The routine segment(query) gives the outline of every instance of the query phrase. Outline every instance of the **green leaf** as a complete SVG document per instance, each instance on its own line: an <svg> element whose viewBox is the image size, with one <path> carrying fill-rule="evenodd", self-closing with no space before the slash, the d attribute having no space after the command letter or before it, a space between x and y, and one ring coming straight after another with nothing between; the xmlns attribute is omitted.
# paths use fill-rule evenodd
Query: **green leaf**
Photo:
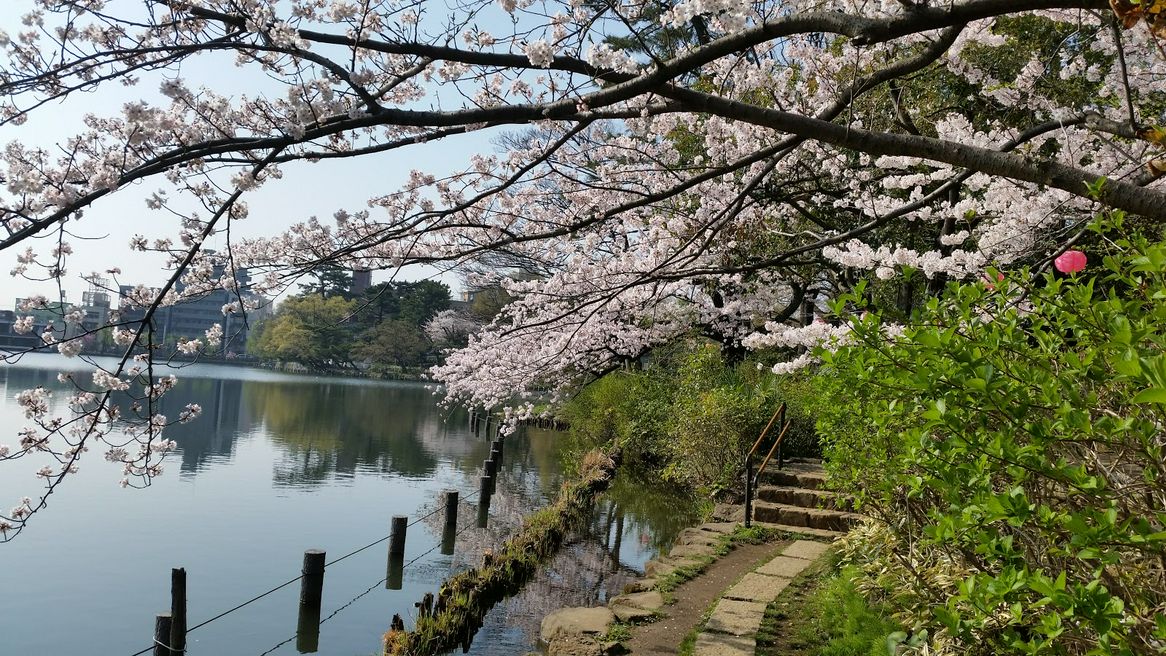
<svg viewBox="0 0 1166 656"><path fill-rule="evenodd" d="M1115 370L1119 373L1127 376L1134 377L1139 376L1142 372L1142 368L1136 351L1131 348L1126 348L1119 357L1112 361Z"/></svg>
<svg viewBox="0 0 1166 656"><path fill-rule="evenodd" d="M1151 387L1140 392L1133 397L1131 401L1134 403L1151 403L1166 404L1166 389L1157 387Z"/></svg>

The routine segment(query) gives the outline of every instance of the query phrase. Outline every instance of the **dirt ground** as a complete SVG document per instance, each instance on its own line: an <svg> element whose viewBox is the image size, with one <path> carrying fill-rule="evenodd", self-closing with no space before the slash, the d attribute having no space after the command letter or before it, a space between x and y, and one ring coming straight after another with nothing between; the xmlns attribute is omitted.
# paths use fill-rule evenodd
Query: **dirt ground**
<svg viewBox="0 0 1166 656"><path fill-rule="evenodd" d="M677 603L663 607L667 616L653 623L632 627L631 638L623 643L634 656L665 655L676 655L682 640L700 623L703 614L720 595L745 573L759 566L776 555L789 543L782 541L756 545L741 545L709 566L697 577L681 585L673 593Z"/></svg>

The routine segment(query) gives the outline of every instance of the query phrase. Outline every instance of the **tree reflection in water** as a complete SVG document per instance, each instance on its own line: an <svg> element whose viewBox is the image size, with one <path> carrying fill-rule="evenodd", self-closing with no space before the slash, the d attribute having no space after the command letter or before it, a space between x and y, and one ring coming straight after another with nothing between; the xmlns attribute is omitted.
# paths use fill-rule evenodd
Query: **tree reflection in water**
<svg viewBox="0 0 1166 656"><path fill-rule="evenodd" d="M470 435L466 413L437 408L430 392L421 385L279 376L256 370L201 366L180 372L180 383L154 410L175 418L190 402L202 406L202 416L194 422L167 427L167 436L178 443L180 451L168 457L186 479L193 478L235 459L242 443L260 438L273 444L272 485L317 489L353 480L357 475L441 481L430 488L450 481L462 491L459 527L471 526L475 521L479 470L490 449L490 441ZM621 474L585 523L560 551L518 595L499 604L488 616L470 652L489 656L515 653L517 645L535 646L542 616L562 606L602 604L642 571L643 563L670 544L680 529L694 522L691 502L674 492ZM561 434L529 427L506 440L504 459L487 529L468 528L458 536L454 554L404 575L429 586L455 571L480 563L483 551L496 548L520 524L523 517L552 499L563 481L561 459L573 450ZM11 403L18 392L40 385L54 391L54 404L64 404L72 387L57 380L54 368L3 367L0 372L5 398ZM441 513L429 518L430 535L441 536ZM128 409L133 400L124 393L116 402ZM441 499L433 492L432 506L417 515L435 509Z"/></svg>

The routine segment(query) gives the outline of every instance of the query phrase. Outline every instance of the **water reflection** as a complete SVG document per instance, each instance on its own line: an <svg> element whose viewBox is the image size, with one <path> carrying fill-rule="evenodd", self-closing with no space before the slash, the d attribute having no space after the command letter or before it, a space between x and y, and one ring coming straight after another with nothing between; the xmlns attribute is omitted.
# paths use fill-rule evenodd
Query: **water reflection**
<svg viewBox="0 0 1166 656"><path fill-rule="evenodd" d="M179 372L180 384L161 401L157 411L175 418L189 402L203 407L199 420L166 429L180 448L167 458L179 476L163 475L145 492L118 489L116 467L95 457L54 497L52 506L18 541L0 548L0 565L6 592L0 596L0 652L36 656L82 650L105 654L133 653L152 627L152 615L169 604L160 581L175 565L189 568L192 620L203 619L298 573L302 549L322 545L339 554L387 533L391 515L404 514L416 518L438 506L442 489L456 488L462 492L457 537L445 533L441 512L408 532L407 563L433 546L433 551L369 593L366 589L386 577L385 551L375 548L328 569L324 610L330 613L357 594L367 594L320 627L320 651L331 654L374 653L393 613L409 614L413 605L455 571L480 563L483 551L497 548L531 511L555 496L562 482L563 436L533 429L507 439L503 462L486 529L475 529L478 473L491 442L471 434L465 413L439 408L423 386L287 376L242 368L198 365ZM522 653L534 648L541 616L561 606L599 604L618 592L691 518L674 492L620 477L562 551L523 592L490 612L471 652L488 656ZM259 653L295 629L296 594L294 588L205 628L191 647L191 656L225 653ZM38 366L0 366L0 420L13 432L26 421L13 399L21 390L41 386L54 390L54 410L62 408L71 388L55 378L62 366L85 372L85 363L48 357ZM94 563L69 569L69 586L45 585L44 574L73 559L78 534L90 553L108 554L126 568ZM0 476L0 500L24 493L18 466ZM75 629L67 636L49 635L36 627L66 623ZM294 640L273 655L296 653ZM117 604L103 603L118 589Z"/></svg>
<svg viewBox="0 0 1166 656"><path fill-rule="evenodd" d="M196 403L203 408L203 415L195 422L170 426L165 435L179 444L181 461L180 470L183 474L192 475L207 467L209 463L228 459L233 455L236 439L250 434L260 421L243 400L242 391L247 384L240 380L193 378L184 378L173 392L162 397L159 412L169 417L177 417L188 403Z"/></svg>

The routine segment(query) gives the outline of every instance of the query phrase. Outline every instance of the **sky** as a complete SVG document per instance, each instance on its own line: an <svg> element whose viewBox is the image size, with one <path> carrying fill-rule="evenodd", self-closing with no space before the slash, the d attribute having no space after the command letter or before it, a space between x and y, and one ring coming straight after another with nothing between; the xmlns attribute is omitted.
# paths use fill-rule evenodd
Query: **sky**
<svg viewBox="0 0 1166 656"><path fill-rule="evenodd" d="M500 132L478 131L461 137L418 145L405 150L347 160L333 160L315 164L296 163L283 166L284 179L272 182L243 197L250 209L249 217L232 225L232 239L277 234L296 222L315 216L328 223L336 209L364 210L368 198L397 189L414 168L439 176L463 167L470 153L493 151L490 141ZM161 256L130 251L128 244L130 236L141 233L149 239L175 236L178 224L168 215L146 209L145 199L161 185L155 181L127 186L93 204L79 221L70 222L74 252L67 266L66 294L69 302L79 302L87 285L79 276L116 267L122 270L117 283L156 286L165 281ZM137 87L110 85L37 110L22 126L0 126L0 143L15 141L51 148L79 130L81 117L89 112L102 116L119 114L123 104L132 100L161 98L157 91L161 77L145 75ZM216 55L184 64L182 74L193 87L213 80L213 90L224 95L254 94L270 82L233 66L233 56ZM55 283L37 283L8 275L24 246L0 252L0 309L13 309L15 299L39 292L54 300L58 295ZM10 33L23 29L20 19L30 0L4 0L0 5L0 28ZM459 288L457 276L428 267L410 267L397 274L397 279L435 278L450 286L456 298ZM393 271L373 272L373 282L387 280ZM206 248L222 248L222 241L210 240Z"/></svg>

